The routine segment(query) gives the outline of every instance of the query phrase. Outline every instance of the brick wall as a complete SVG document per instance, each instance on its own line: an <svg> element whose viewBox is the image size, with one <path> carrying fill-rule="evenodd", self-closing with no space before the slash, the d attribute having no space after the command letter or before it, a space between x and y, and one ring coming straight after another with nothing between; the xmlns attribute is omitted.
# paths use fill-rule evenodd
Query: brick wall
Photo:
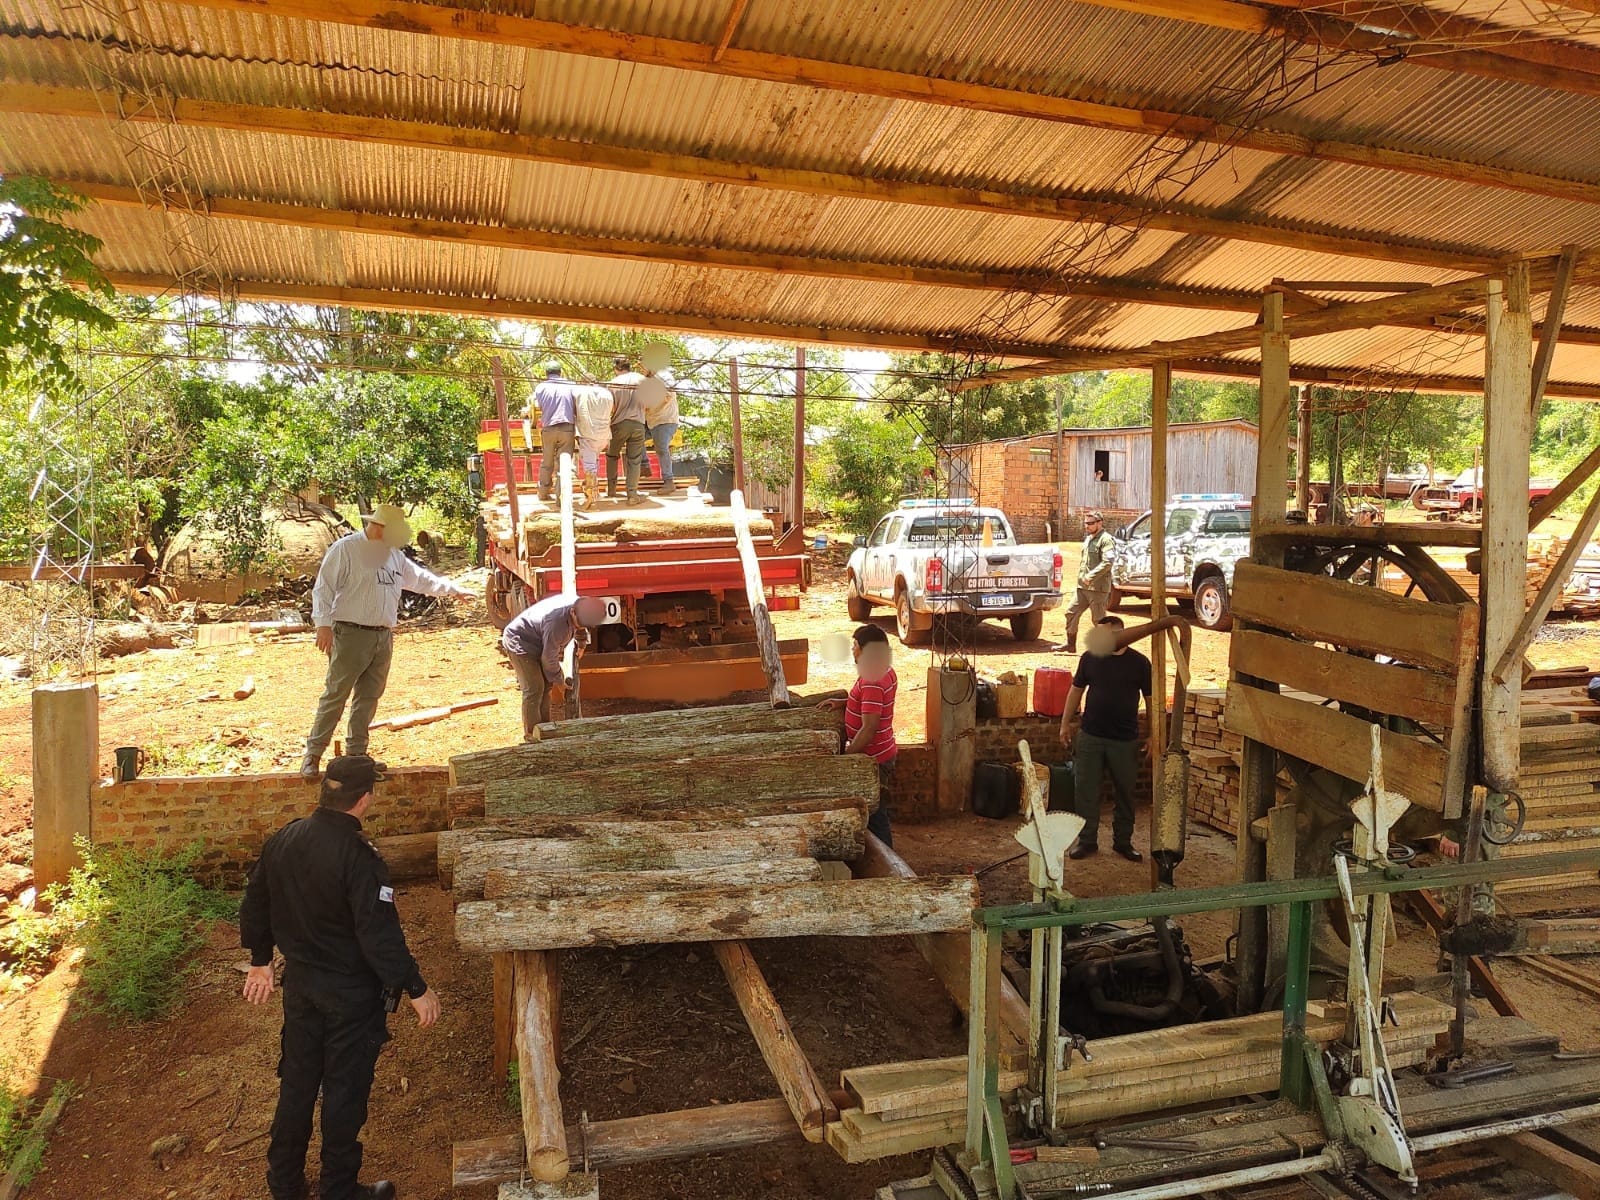
<svg viewBox="0 0 1600 1200"><path fill-rule="evenodd" d="M889 793L890 811L894 821L918 822L937 818L937 758L933 747L925 743L900 745L894 780Z"/></svg>
<svg viewBox="0 0 1600 1200"><path fill-rule="evenodd" d="M1024 542L1047 541L1054 521L1057 490L1056 459L1057 438L1052 433L1025 439L982 443L970 447L967 455L971 470L973 494L977 504L999 508L1006 514L1018 539Z"/></svg>
<svg viewBox="0 0 1600 1200"><path fill-rule="evenodd" d="M304 783L297 774L186 777L144 777L131 782L102 784L91 799L91 839L96 845L177 848L197 841L202 844L200 875L208 879L236 885L268 835L294 817L307 815L316 805L317 789ZM447 767L416 767L393 769L380 785L363 828L372 836L425 832L446 828L444 794L449 781Z"/></svg>
<svg viewBox="0 0 1600 1200"><path fill-rule="evenodd" d="M1100 511L1104 519L1104 529L1113 532L1122 526L1130 524L1143 514L1143 510L1137 511L1106 508L1095 510L1087 508L1069 509L1064 524L1063 540L1080 540L1087 536L1083 518L1091 511Z"/></svg>
<svg viewBox="0 0 1600 1200"><path fill-rule="evenodd" d="M1027 740L1031 756L1035 762L1053 765L1067 761L1066 749L1059 736L1060 718L1029 714L1022 717L979 719L976 732L976 761L1012 764L1019 762L1018 742ZM1152 784L1149 760L1141 755L1136 789L1136 799L1148 798ZM1108 805L1115 798L1108 772L1102 780L1102 798ZM1148 721L1142 711L1139 720L1140 738L1148 736Z"/></svg>

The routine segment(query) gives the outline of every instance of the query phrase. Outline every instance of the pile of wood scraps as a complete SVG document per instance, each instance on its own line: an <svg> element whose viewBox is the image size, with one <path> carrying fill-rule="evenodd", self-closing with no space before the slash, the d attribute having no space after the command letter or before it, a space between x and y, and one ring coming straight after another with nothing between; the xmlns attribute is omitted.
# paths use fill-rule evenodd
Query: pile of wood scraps
<svg viewBox="0 0 1600 1200"><path fill-rule="evenodd" d="M1062 1127L1086 1126L1111 1119L1277 1090L1283 1045L1282 1014L1266 1013L1200 1024L1179 1026L1090 1041L1088 1062L1074 1055L1059 1082ZM929 1149L963 1139L965 1128L967 1062L965 1056L860 1068L842 1072L842 1086L856 1103L827 1128L827 1141L850 1163ZM1447 1005L1412 991L1390 997L1399 1026L1385 1028L1385 1045L1394 1068L1423 1064L1448 1026L1452 1011ZM1325 1044L1344 1036L1345 1012L1341 1006L1316 1001L1308 1006L1307 1035ZM1027 1082L1022 1071L1002 1071L1002 1094Z"/></svg>

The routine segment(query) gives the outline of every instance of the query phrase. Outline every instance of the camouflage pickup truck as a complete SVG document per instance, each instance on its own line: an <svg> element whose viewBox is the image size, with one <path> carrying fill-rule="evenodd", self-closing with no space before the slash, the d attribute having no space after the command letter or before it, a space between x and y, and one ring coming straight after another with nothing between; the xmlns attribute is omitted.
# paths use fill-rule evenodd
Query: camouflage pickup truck
<svg viewBox="0 0 1600 1200"><path fill-rule="evenodd" d="M1241 494L1175 494L1168 503L1166 527L1166 594L1170 597L1192 600L1197 621L1204 628L1225 632L1232 624L1229 599L1235 562L1249 555L1250 501ZM1120 543L1112 571L1112 609L1117 607L1122 596L1150 596L1152 575L1150 513L1146 513L1114 534Z"/></svg>

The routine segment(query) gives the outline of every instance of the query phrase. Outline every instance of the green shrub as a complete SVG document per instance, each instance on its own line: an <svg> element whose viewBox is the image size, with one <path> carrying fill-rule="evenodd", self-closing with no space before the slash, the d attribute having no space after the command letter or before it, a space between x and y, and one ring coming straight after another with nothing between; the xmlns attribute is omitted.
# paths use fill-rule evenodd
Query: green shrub
<svg viewBox="0 0 1600 1200"><path fill-rule="evenodd" d="M96 1003L115 1016L147 1020L164 1014L175 1004L194 965L193 956L203 943L202 922L219 910L215 894L200 885L191 874L199 847L170 852L163 850L99 849L79 840L82 865L72 870L66 891L56 898L58 911L65 912L76 927L75 940L85 948L82 979Z"/></svg>
<svg viewBox="0 0 1600 1200"><path fill-rule="evenodd" d="M44 1129L35 1127L46 1105L35 1106L13 1085L10 1064L0 1059L0 1175L13 1179L24 1189L38 1172L48 1140ZM62 1104L69 1096L73 1085L66 1081L59 1081L52 1090L51 1100L61 1097Z"/></svg>

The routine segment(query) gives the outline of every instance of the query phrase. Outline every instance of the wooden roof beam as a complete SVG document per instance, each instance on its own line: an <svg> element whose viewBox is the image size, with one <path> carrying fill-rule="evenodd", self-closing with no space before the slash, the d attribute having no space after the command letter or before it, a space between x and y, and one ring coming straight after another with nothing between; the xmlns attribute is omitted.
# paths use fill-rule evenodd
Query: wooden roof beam
<svg viewBox="0 0 1600 1200"><path fill-rule="evenodd" d="M1297 42L1338 51L1369 53L1383 60L1396 56L1411 64L1502 81L1593 96L1600 95L1600 50L1583 44L1533 36L1516 42L1517 31L1413 5L1377 0L1266 0L1254 4L1231 0L1081 0L1088 4L1235 31L1282 36Z"/></svg>
<svg viewBox="0 0 1600 1200"><path fill-rule="evenodd" d="M928 351L958 355L977 353L1024 359L1055 354L1061 347L1029 343L999 343L976 346L970 337L768 322L701 315L542 302L511 298L283 282L255 279L227 279L229 300L473 316L491 320L549 321L574 324L643 329L737 339L914 352ZM181 292L185 281L170 274L108 271L102 273L115 290L134 294L163 295Z"/></svg>
<svg viewBox="0 0 1600 1200"><path fill-rule="evenodd" d="M1482 377L1445 374L1406 374L1359 368L1332 368L1291 364L1291 378L1294 382L1370 389L1377 391L1406 389L1446 394L1481 394L1484 386ZM1260 362L1220 358L1190 358L1172 362L1173 372L1188 375L1254 379L1259 377ZM1600 402L1600 384L1552 381L1547 384L1547 397Z"/></svg>
<svg viewBox="0 0 1600 1200"><path fill-rule="evenodd" d="M988 214L1151 229L1372 260L1396 262L1447 270L1487 271L1499 264L1496 255L1482 248L1331 232L1302 225L1265 224L1188 209L1142 213L1133 200L1072 194L1037 195L796 168L737 163L711 157L666 153L539 136L362 116L178 98L172 102L171 117L184 127L374 143L412 149L462 153L718 184L738 185L841 199L858 199ZM0 83L0 112L110 121L119 107L105 96L85 89ZM128 121L158 121L148 106L127 105Z"/></svg>
<svg viewBox="0 0 1600 1200"><path fill-rule="evenodd" d="M1161 138L1174 138L1393 171L1600 204L1600 184L1364 143L1312 138L1284 130L1238 127L1203 116L1116 105L948 79L730 47L717 59L715 46L463 8L420 0L273 0L269 8L257 0L173 0L177 3L228 12L282 17L569 54L1001 114Z"/></svg>

